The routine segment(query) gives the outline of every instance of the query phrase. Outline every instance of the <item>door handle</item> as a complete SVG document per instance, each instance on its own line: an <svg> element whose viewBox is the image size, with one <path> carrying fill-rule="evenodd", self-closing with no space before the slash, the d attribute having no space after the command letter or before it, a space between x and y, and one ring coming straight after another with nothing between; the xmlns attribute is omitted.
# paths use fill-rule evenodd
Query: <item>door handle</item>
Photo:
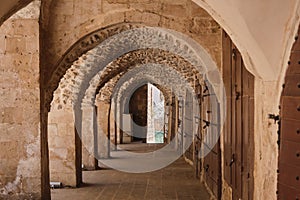
<svg viewBox="0 0 300 200"><path fill-rule="evenodd" d="M241 95L241 93L240 92L236 92L236 100L240 100L239 99Z"/></svg>
<svg viewBox="0 0 300 200"><path fill-rule="evenodd" d="M206 165L205 168L205 172L208 172L209 168L209 165Z"/></svg>
<svg viewBox="0 0 300 200"><path fill-rule="evenodd" d="M231 158L229 166L231 167L235 161L235 154L232 154L232 158Z"/></svg>

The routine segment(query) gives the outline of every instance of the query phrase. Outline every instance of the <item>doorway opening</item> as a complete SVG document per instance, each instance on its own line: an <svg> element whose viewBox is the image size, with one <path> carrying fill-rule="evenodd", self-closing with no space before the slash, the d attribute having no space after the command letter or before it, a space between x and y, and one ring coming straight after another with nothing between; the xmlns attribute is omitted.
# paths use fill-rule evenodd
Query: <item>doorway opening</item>
<svg viewBox="0 0 300 200"><path fill-rule="evenodd" d="M135 90L130 99L129 104L129 113L133 122L131 127L132 131L132 135L131 142L137 142L142 141L143 143L154 144L163 144L165 141L165 99L163 94L157 87L150 83L148 83Z"/></svg>

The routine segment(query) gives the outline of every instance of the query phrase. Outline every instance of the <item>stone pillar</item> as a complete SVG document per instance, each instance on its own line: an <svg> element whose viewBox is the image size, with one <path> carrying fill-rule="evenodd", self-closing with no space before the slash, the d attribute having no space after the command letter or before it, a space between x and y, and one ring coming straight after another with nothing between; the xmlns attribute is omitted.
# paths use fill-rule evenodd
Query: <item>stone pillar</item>
<svg viewBox="0 0 300 200"><path fill-rule="evenodd" d="M170 106L169 104L166 108L170 111L168 111L168 133L167 142L169 145L172 139L173 139L172 136L172 124L173 126L172 121L173 112L171 103L172 105L172 99L171 97Z"/></svg>
<svg viewBox="0 0 300 200"><path fill-rule="evenodd" d="M276 199L277 179L277 173L276 173L278 166L278 144L277 146L278 135L276 134L278 130L278 126L273 120L268 118L268 114L277 114L280 112L278 107L281 92L278 88L279 83L275 81L264 81L255 77L255 90L254 99L249 99L254 102L255 108L254 131L253 129L254 139L254 147L250 145L250 148L254 148L254 160L253 158L254 166L254 199Z"/></svg>
<svg viewBox="0 0 300 200"><path fill-rule="evenodd" d="M117 144L121 144L121 119L120 115L121 117L120 110L120 103L116 101L115 102L114 106L115 110L114 109L115 117L115 123L116 121L115 128L115 134L117 137Z"/></svg>
<svg viewBox="0 0 300 200"><path fill-rule="evenodd" d="M97 119L98 129L97 134L98 132L97 139L97 151L98 149L97 156L99 158L108 158L110 154L109 152L108 133L108 115L109 111L110 103L103 101L99 101L96 103L97 109Z"/></svg>
<svg viewBox="0 0 300 200"><path fill-rule="evenodd" d="M111 144L115 144L117 141L117 137L115 136L118 136L114 133L116 133L115 130L115 107L113 101L111 104L110 119L110 138ZM111 149L115 149L115 145L113 145L112 147L111 145Z"/></svg>
<svg viewBox="0 0 300 200"><path fill-rule="evenodd" d="M1 149L0 154L0 199L50 199L50 191L47 183L49 179L47 161L48 159L47 152L43 150L47 148L47 142L40 138L46 138L46 133L41 131L41 117L40 104L41 100L40 95L40 78L39 55L40 51L39 44L39 18L40 2L34 1L26 7L15 14L1 25L0 30L0 129L0 145Z"/></svg>
<svg viewBox="0 0 300 200"><path fill-rule="evenodd" d="M94 123L96 122L96 115L94 106L83 106L82 109L82 160L83 168L89 170L95 170L97 167L97 161L95 157L96 148L95 143L95 137L97 133L97 129Z"/></svg>
<svg viewBox="0 0 300 200"><path fill-rule="evenodd" d="M56 182L61 182L65 185L74 187L78 186L77 174L76 161L76 153L76 135L77 133L75 125L75 118L74 113L72 109L66 109L62 110L53 110L49 112L48 119L48 141L49 147L50 169L50 180Z"/></svg>

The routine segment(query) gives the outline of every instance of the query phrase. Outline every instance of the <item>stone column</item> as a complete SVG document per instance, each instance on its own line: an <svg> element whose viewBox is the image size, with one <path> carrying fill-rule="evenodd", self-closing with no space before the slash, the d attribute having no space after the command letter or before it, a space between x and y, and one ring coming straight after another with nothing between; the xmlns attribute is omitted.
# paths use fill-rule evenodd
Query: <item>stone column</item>
<svg viewBox="0 0 300 200"><path fill-rule="evenodd" d="M117 136L115 128L116 123L115 122L115 106L113 100L111 104L110 119L110 138L111 144L114 144L111 147L112 151L113 149L117 149L115 147L115 145L117 142Z"/></svg>
<svg viewBox="0 0 300 200"><path fill-rule="evenodd" d="M40 87L41 89L39 58L40 51L39 44L39 29L40 1L34 1L4 22L0 27L0 132L0 145L1 149L0 154L0 199L50 199L50 191L47 183L49 183L48 160L46 134L41 127L41 100Z"/></svg>
<svg viewBox="0 0 300 200"><path fill-rule="evenodd" d="M96 115L94 106L83 106L82 109L82 156L82 160L83 168L89 170L95 170L97 167L97 161L95 157L96 148L95 145L95 137L97 133L97 129L94 123L96 122L95 117L96 119Z"/></svg>
<svg viewBox="0 0 300 200"><path fill-rule="evenodd" d="M172 121L173 112L172 114L173 110L172 109L172 99L171 97L170 105L169 105L165 108L168 108L169 112L168 110L168 133L167 142L169 145L172 139L173 139L172 136L172 124L173 126Z"/></svg>
<svg viewBox="0 0 300 200"><path fill-rule="evenodd" d="M49 146L50 172L50 181L61 182L65 185L74 187L78 186L77 175L76 160L82 158L77 158L76 155L77 148L76 143L76 135L77 133L75 125L75 118L74 114L73 109L69 108L70 109L58 110L53 110L49 112L48 119L48 142Z"/></svg>
<svg viewBox="0 0 300 200"><path fill-rule="evenodd" d="M108 132L108 115L110 104L110 103L103 101L98 101L97 103L96 101L97 111L97 119L98 129L97 134L98 132L97 139L97 145L98 149L97 156L99 158L108 158L110 154L109 155Z"/></svg>

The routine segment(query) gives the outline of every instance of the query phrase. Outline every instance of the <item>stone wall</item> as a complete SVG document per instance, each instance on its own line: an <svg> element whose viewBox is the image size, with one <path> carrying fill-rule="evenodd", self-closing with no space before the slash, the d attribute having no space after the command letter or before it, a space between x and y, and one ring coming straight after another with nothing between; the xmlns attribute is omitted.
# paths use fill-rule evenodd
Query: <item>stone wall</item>
<svg viewBox="0 0 300 200"><path fill-rule="evenodd" d="M95 156L96 150L95 141L97 133L97 124L95 107L91 106L85 106L83 107L82 108L82 132L81 136L82 140L82 160L83 168L89 170L93 170L97 168L98 167L97 162Z"/></svg>
<svg viewBox="0 0 300 200"><path fill-rule="evenodd" d="M107 158L110 156L110 152L109 151L110 145L108 135L108 119L109 121L108 115L109 111L110 103L103 101L98 101L100 102L96 102L97 110L97 125L98 123L97 139L96 144L97 142L97 149L96 156L98 159L101 158Z"/></svg>
<svg viewBox="0 0 300 200"><path fill-rule="evenodd" d="M176 30L189 36L195 40L206 49L217 64L221 67L221 54L220 50L221 46L220 28L216 22L202 9L195 4L188 0L180 1L169 1L159 0L151 2L121 1L80 1L79 0L73 1L62 0L61 2L53 1L51 6L46 4L42 9L47 9L47 6L51 7L50 13L45 13L45 20L49 17L49 21L42 21L45 32L45 38L49 38L45 44L45 58L52 58L46 60L46 65L49 70L57 65L61 58L73 44L74 44L82 37L91 32L110 25L125 22L132 22L141 23L148 26L156 26ZM174 12L174 10L180 10L180 12Z"/></svg>
<svg viewBox="0 0 300 200"><path fill-rule="evenodd" d="M0 198L8 197L14 199L26 198L29 199L37 199L42 198L47 199L49 194L48 167L47 159L48 159L47 151L41 151L47 148L46 141L40 139L47 136L41 135L40 112L40 79L39 56L40 52L39 43L39 15L40 1L35 1L14 15L0 26L0 105L0 128L1 132L0 143L1 148L0 157Z"/></svg>
<svg viewBox="0 0 300 200"><path fill-rule="evenodd" d="M49 112L48 121L48 135L49 153L49 157L50 177L50 181L57 182L62 182L63 185L76 187L78 185L77 181L76 172L76 167L75 163L76 159L75 139L75 117L72 110L53 110Z"/></svg>

